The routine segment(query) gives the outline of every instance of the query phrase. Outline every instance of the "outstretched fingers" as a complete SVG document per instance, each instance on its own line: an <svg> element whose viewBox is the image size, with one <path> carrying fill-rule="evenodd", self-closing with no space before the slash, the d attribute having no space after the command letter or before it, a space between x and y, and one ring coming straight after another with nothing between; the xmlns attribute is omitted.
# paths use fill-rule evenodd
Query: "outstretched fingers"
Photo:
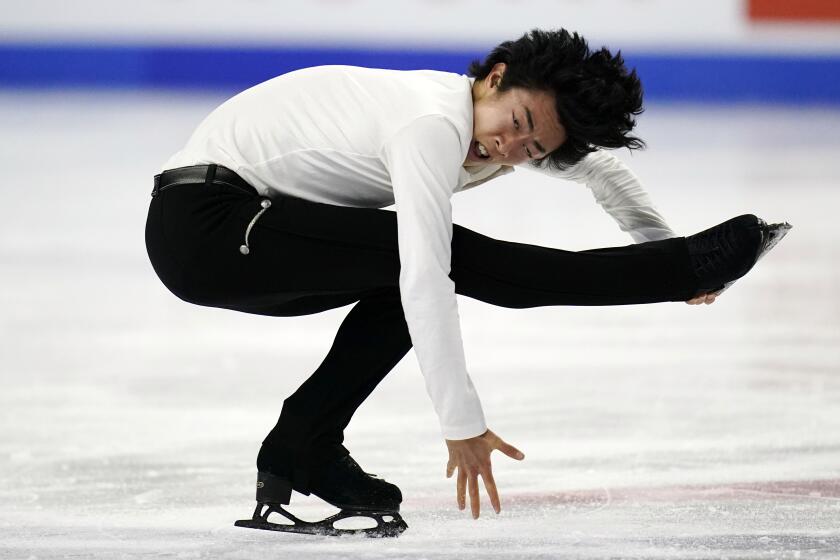
<svg viewBox="0 0 840 560"><path fill-rule="evenodd" d="M480 515L480 498L478 477L481 477L492 507L497 514L501 512L501 502L492 470L491 454L493 450L499 450L509 457L518 460L524 460L524 454L520 450L504 441L488 429L484 434L465 440L446 440L450 455L446 470L447 478L451 477L456 469L457 475L456 498L459 510L466 510L466 494L469 493L469 497L472 515L476 520Z"/></svg>

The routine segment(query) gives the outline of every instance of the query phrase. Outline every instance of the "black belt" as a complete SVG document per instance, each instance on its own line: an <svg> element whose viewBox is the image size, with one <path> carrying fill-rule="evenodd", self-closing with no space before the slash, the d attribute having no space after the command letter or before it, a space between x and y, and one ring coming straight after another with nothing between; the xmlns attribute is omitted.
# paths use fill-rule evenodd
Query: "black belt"
<svg viewBox="0 0 840 560"><path fill-rule="evenodd" d="M223 184L242 189L253 194L258 194L256 189L230 169L214 164L183 167L164 171L154 177L154 186L151 196L155 197L161 190L180 185L206 183Z"/></svg>

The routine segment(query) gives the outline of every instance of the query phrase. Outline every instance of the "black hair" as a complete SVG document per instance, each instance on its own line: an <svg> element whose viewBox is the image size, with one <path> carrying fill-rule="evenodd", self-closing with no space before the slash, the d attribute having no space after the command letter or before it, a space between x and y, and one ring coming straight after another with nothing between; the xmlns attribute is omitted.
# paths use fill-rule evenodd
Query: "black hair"
<svg viewBox="0 0 840 560"><path fill-rule="evenodd" d="M606 47L594 52L590 51L586 40L577 33L570 33L564 29L549 31L534 29L515 41L506 41L497 46L482 62L475 59L468 69L468 74L480 80L486 77L497 63L506 63L506 69L498 86L500 93L513 88L547 91L555 96L557 114L567 134L567 139L559 148L534 163L539 167L547 160L550 168L563 169L578 162L585 156L599 147L639 149L646 146L640 138L628 134L636 126L635 117L642 113L643 90L635 69L628 72L620 51L613 56Z"/></svg>

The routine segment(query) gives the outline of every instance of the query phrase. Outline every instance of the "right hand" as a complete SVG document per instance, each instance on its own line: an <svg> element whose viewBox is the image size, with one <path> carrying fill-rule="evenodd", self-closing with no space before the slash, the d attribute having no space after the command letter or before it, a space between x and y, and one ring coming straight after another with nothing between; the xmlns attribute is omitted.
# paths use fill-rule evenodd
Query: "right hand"
<svg viewBox="0 0 840 560"><path fill-rule="evenodd" d="M474 519L479 518L480 508L480 502L478 486L478 475L482 477L486 491L493 507L497 514L501 511L500 500L493 476L490 455L493 450L497 449L512 458L519 460L524 460L524 454L512 445L505 442L498 436L488 429L483 435L463 440L446 440L449 453L446 474L447 478L451 478L455 470L458 470L456 497L459 510L465 510L465 489L469 489L471 508Z"/></svg>

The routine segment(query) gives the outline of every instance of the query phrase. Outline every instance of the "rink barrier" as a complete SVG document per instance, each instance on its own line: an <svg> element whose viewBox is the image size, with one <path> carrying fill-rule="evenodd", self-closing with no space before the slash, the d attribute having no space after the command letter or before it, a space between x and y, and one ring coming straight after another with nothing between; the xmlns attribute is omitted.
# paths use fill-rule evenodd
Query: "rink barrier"
<svg viewBox="0 0 840 560"><path fill-rule="evenodd" d="M87 88L170 89L235 91L298 68L327 64L343 64L398 69L433 69L462 73L473 59L483 57L484 51L330 49L292 46L225 48L191 46L40 44L0 44L0 88ZM637 68L644 85L647 99L725 103L760 102L795 104L840 104L840 53L827 55L715 53L650 53L624 51L628 64Z"/></svg>

